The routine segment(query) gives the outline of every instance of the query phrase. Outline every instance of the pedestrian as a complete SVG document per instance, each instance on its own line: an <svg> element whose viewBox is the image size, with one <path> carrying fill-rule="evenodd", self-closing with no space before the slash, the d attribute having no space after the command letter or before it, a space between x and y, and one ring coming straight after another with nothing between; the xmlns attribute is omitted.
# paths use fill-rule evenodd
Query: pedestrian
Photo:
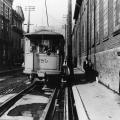
<svg viewBox="0 0 120 120"><path fill-rule="evenodd" d="M86 56L84 63L83 62L83 66L85 73L85 78L87 82L88 80L88 73L89 69L88 58Z"/></svg>
<svg viewBox="0 0 120 120"><path fill-rule="evenodd" d="M91 82L96 81L97 83L98 77L98 71L96 70L95 69L91 61L88 61L88 67L89 65L88 70L88 75L87 75L88 77L88 81Z"/></svg>
<svg viewBox="0 0 120 120"><path fill-rule="evenodd" d="M97 83L98 80L98 71L94 69L94 67L91 61L92 60L88 60L87 56L83 64L83 67L85 71L85 78L87 82L92 82L96 80Z"/></svg>
<svg viewBox="0 0 120 120"><path fill-rule="evenodd" d="M83 67L85 72L85 74L88 68L88 58L86 56L84 63L83 62Z"/></svg>
<svg viewBox="0 0 120 120"><path fill-rule="evenodd" d="M87 78L88 82L90 82L94 81L94 71L92 62L89 60L88 61L88 65Z"/></svg>

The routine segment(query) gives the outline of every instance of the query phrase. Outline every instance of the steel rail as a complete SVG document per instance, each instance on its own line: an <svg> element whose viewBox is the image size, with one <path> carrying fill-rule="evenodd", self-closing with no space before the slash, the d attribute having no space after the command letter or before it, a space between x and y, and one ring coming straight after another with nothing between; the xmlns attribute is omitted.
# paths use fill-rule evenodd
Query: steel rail
<svg viewBox="0 0 120 120"><path fill-rule="evenodd" d="M69 113L69 117L70 119L68 120L75 120L74 111L74 105L72 93L71 87L69 87L68 90L68 103L69 109L68 107Z"/></svg>
<svg viewBox="0 0 120 120"><path fill-rule="evenodd" d="M74 103L75 105L75 102L73 96L72 88L69 86L70 87L66 87L65 91L65 95L64 100L65 98L64 105L64 120L78 120L78 117L76 109Z"/></svg>
<svg viewBox="0 0 120 120"><path fill-rule="evenodd" d="M64 103L64 120L69 120L69 110L68 107L69 109L68 104L68 88L67 86L65 90Z"/></svg>
<svg viewBox="0 0 120 120"><path fill-rule="evenodd" d="M24 94L28 92L34 88L36 83L34 83L25 89L21 91L21 92L14 96L9 99L0 105L0 118L13 104L14 106L14 103L18 101Z"/></svg>
<svg viewBox="0 0 120 120"><path fill-rule="evenodd" d="M58 90L59 92L58 88L56 88L51 96L51 97L48 104L47 105L42 114L42 115L39 120L52 120L54 116L56 105L57 100L56 99L58 95Z"/></svg>

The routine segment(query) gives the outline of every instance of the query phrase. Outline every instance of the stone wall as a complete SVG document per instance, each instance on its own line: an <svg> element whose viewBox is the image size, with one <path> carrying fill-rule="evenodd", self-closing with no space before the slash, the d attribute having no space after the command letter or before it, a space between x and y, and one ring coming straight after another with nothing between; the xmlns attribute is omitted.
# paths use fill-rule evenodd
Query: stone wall
<svg viewBox="0 0 120 120"><path fill-rule="evenodd" d="M119 83L120 75L119 77L120 67L120 58L119 54L120 50L120 46L119 48L116 48L112 49L97 53L96 56L96 68L99 72L99 79L102 83L106 85L113 90L116 90L114 91L119 92Z"/></svg>

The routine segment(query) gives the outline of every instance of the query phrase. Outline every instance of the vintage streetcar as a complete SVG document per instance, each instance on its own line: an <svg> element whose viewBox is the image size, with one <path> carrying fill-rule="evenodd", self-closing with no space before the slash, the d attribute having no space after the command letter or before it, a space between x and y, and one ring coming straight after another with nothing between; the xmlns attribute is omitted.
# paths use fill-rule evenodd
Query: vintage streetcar
<svg viewBox="0 0 120 120"><path fill-rule="evenodd" d="M25 44L24 61L24 73L27 74L32 82L36 80L39 81L47 81L56 83L59 82L60 78L61 70L63 64L64 54L64 38L62 34L57 33L50 30L41 30L33 33L29 33L25 34Z"/></svg>

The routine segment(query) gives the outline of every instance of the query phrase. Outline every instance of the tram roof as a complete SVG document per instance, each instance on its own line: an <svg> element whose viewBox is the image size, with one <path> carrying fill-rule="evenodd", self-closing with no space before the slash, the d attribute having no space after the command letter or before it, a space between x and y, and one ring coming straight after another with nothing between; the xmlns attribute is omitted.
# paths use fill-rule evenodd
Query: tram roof
<svg viewBox="0 0 120 120"><path fill-rule="evenodd" d="M25 36L31 40L32 41L45 40L59 40L64 41L64 38L62 34L55 32L54 32L50 30L41 30L34 32L25 34Z"/></svg>

